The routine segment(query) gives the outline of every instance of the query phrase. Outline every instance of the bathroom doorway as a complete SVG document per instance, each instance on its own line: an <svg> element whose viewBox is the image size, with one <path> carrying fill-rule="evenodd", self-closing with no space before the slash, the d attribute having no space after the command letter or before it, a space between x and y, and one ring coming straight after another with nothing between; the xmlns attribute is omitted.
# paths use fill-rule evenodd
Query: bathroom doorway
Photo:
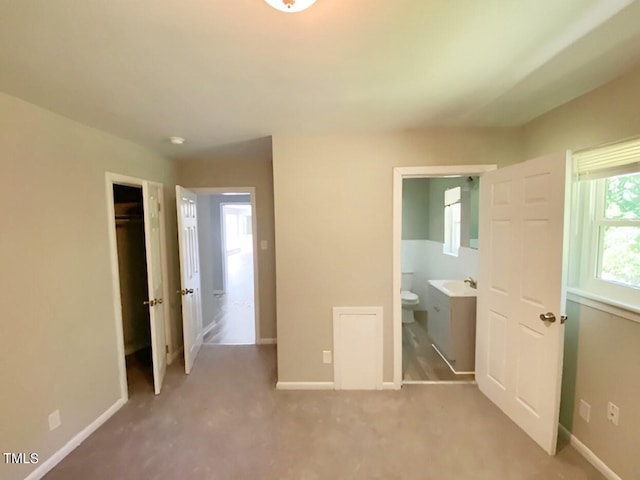
<svg viewBox="0 0 640 480"><path fill-rule="evenodd" d="M394 169L394 342L395 349L394 384L474 382L475 338L475 291L478 267L478 195L479 175L496 167L482 166L416 167Z"/></svg>
<svg viewBox="0 0 640 480"><path fill-rule="evenodd" d="M203 344L232 345L256 344L259 337L257 274L257 241L254 234L256 227L254 189L239 189L215 189L195 190L197 197L198 227L203 323Z"/></svg>

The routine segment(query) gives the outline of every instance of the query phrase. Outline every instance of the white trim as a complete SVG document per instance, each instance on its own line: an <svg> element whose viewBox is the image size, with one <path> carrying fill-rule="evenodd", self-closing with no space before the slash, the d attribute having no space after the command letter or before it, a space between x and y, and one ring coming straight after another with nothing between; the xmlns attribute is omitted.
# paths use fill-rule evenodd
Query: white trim
<svg viewBox="0 0 640 480"><path fill-rule="evenodd" d="M398 388L394 382L383 382L382 387L383 390L400 390L400 388Z"/></svg>
<svg viewBox="0 0 640 480"><path fill-rule="evenodd" d="M223 290L213 290L213 294L216 295L221 295L225 293L225 291Z"/></svg>
<svg viewBox="0 0 640 480"><path fill-rule="evenodd" d="M633 305L626 304L612 299L597 295L591 293L577 288L568 288L567 299L613 315L618 316L631 321L640 323L640 308Z"/></svg>
<svg viewBox="0 0 640 480"><path fill-rule="evenodd" d="M45 476L50 471L101 426L121 408L127 402L122 398L120 398L104 412L86 427L71 439L61 448L57 451L28 475L24 480L38 480Z"/></svg>
<svg viewBox="0 0 640 480"><path fill-rule="evenodd" d="M374 385L371 385L371 389L378 390L383 390L383 307L379 306L364 306L360 307L333 307L332 311L333 321L333 360L334 382L336 389L343 389L342 380L340 373L343 360L342 361L340 349L336 348L338 344L338 337L340 330L340 319L341 315L371 315L375 316L375 343L376 347L374 368L378 375Z"/></svg>
<svg viewBox="0 0 640 480"><path fill-rule="evenodd" d="M160 195L161 209L160 214L161 258L163 282L163 294L167 299L164 306L164 322L165 336L169 332L165 343L172 347L169 322L170 323L168 263L166 244L165 216L167 212L164 203L164 186L160 183L109 172L105 172L105 179L109 244L112 281L112 290L118 359L119 378L121 397L125 403L128 399L128 393L122 311L122 302L120 292L120 284L115 216L113 186L117 185L137 187L144 189L145 185L154 184L160 186ZM167 364L170 364L170 355L167 355ZM148 218L145 213L145 223Z"/></svg>
<svg viewBox="0 0 640 480"><path fill-rule="evenodd" d="M142 186L143 180L130 177L125 177L107 172L105 176L106 200L110 259L112 278L112 295L116 333L116 346L118 354L118 364L120 391L121 399L126 402L128 399L128 391L126 371L125 348L122 312L122 303L120 291L120 285L115 214L114 197L113 188L114 184L120 184L136 186Z"/></svg>
<svg viewBox="0 0 640 480"><path fill-rule="evenodd" d="M421 166L415 167L393 167L393 240L392 245L393 267L393 310L392 314L393 322L393 380L396 389L400 389L402 384L402 314L400 293L401 289L401 267L402 195L403 179L410 178L439 177L457 175L475 175L479 176L489 171L495 170L498 166L482 164L482 165Z"/></svg>
<svg viewBox="0 0 640 480"><path fill-rule="evenodd" d="M334 390L334 382L286 382L278 381L276 384L276 389L281 390Z"/></svg>
<svg viewBox="0 0 640 480"><path fill-rule="evenodd" d="M255 333L256 345L261 337L260 305L259 298L260 293L259 284L259 250L258 217L256 194L256 187L206 187L202 188L191 188L190 190L199 195L215 195L225 193L242 193L250 195L250 201L252 212L253 261L254 279L253 281L254 287L254 315ZM226 266L223 258L223 266L226 276ZM223 219L221 214L221 221L224 225ZM223 243L225 237L223 233Z"/></svg>
<svg viewBox="0 0 640 480"><path fill-rule="evenodd" d="M592 465L608 480L622 480L622 478L618 475L609 467L592 451L568 430L563 425L559 424L559 434L565 438L569 438L569 444L573 447Z"/></svg>
<svg viewBox="0 0 640 480"><path fill-rule="evenodd" d="M260 345L266 345L277 344L277 339L275 338L261 338L257 343Z"/></svg>
<svg viewBox="0 0 640 480"><path fill-rule="evenodd" d="M474 374L475 374L475 371L463 371L457 372L440 350L434 345L436 344L431 344L432 347L447 365L450 369L455 375Z"/></svg>
<svg viewBox="0 0 640 480"><path fill-rule="evenodd" d="M185 347L181 346L173 352L168 355L168 364L172 364L178 357L182 355L184 351L184 348Z"/></svg>
<svg viewBox="0 0 640 480"><path fill-rule="evenodd" d="M421 380L406 380L408 381L403 381L403 385L463 385L468 384L473 385L477 385L477 382L474 380L453 380L441 381L437 380L433 381Z"/></svg>
<svg viewBox="0 0 640 480"><path fill-rule="evenodd" d="M217 322L215 321L213 321L205 327L202 332L202 335L203 337L207 335L217 324Z"/></svg>

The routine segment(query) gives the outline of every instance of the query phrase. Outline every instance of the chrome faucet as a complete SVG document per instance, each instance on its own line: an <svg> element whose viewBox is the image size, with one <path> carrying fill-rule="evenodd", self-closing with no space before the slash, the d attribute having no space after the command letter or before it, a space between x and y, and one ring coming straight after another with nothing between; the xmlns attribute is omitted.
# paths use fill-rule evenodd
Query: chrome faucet
<svg viewBox="0 0 640 480"><path fill-rule="evenodd" d="M477 289L477 281L471 277L467 278L469 279L464 280L464 283L468 283L471 288L476 289Z"/></svg>

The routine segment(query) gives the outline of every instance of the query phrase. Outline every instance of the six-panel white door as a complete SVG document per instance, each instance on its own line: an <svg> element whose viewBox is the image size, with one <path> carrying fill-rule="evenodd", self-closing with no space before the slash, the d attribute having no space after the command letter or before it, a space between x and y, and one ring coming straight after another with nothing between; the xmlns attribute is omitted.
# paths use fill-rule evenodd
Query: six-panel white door
<svg viewBox="0 0 640 480"><path fill-rule="evenodd" d="M203 329L201 299L201 288L199 264L199 254L197 224L196 194L180 186L176 186L176 197L177 201L180 263L182 305L185 369L187 375L191 371L203 340Z"/></svg>
<svg viewBox="0 0 640 480"><path fill-rule="evenodd" d="M143 193L145 240L150 320L154 383L155 395L159 394L161 389L167 366L164 309L164 290L162 270L160 215L160 194L162 185L144 181L143 188Z"/></svg>
<svg viewBox="0 0 640 480"><path fill-rule="evenodd" d="M480 182L480 263L478 285L477 313L476 378L479 388L516 423L550 454L555 454L557 437L563 352L564 326L560 323L565 307L564 269L563 255L564 243L567 164L566 154L556 154L528 161L484 174ZM555 316L555 322L543 321L539 316L548 314Z"/></svg>

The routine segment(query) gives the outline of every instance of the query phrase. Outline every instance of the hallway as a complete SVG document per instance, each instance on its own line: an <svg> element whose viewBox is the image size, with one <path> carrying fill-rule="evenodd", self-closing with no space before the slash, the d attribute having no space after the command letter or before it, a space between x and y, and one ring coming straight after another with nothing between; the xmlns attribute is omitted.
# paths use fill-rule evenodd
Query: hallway
<svg viewBox="0 0 640 480"><path fill-rule="evenodd" d="M215 314L213 319L215 326L204 337L204 344L226 345L241 344L255 344L255 311L253 287L254 283L253 272L253 254L251 236L248 241L244 242L240 251L235 252L228 255L227 292L223 294L214 295Z"/></svg>

